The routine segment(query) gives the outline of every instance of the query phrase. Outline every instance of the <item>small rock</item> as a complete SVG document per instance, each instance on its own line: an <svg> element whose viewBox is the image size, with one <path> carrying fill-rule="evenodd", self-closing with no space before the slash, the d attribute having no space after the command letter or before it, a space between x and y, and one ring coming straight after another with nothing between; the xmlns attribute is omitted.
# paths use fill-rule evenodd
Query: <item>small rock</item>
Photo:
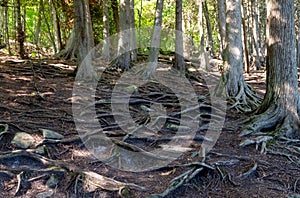
<svg viewBox="0 0 300 198"><path fill-rule="evenodd" d="M54 131L46 129L39 129L43 134L44 138L47 139L54 139L59 140L64 138L64 136Z"/></svg>
<svg viewBox="0 0 300 198"><path fill-rule="evenodd" d="M47 181L46 184L49 188L56 188L56 187L59 182L58 178L56 177L58 176L52 175L51 176Z"/></svg>
<svg viewBox="0 0 300 198"><path fill-rule="evenodd" d="M37 148L33 151L38 154L43 155L45 154L45 147L43 146L41 146Z"/></svg>
<svg viewBox="0 0 300 198"><path fill-rule="evenodd" d="M30 147L34 146L35 142L35 139L30 134L23 132L18 132L20 133L16 133L16 134L11 142L14 145L19 148L26 149Z"/></svg>
<svg viewBox="0 0 300 198"><path fill-rule="evenodd" d="M51 189L50 191L45 191L37 194L36 197L37 198L47 198L51 197L54 193Z"/></svg>

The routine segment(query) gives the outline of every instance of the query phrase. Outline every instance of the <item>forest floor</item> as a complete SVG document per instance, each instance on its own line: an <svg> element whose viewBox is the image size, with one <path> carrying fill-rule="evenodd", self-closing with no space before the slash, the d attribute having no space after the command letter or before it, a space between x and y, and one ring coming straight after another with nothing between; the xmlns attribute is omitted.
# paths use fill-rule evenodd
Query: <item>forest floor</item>
<svg viewBox="0 0 300 198"><path fill-rule="evenodd" d="M77 99L72 96L74 77L69 74L75 69L75 62L50 59L21 61L16 58L0 54L0 147L0 197L89 197L148 197L154 194L161 194L153 197L162 197L164 191L170 189L165 197L187 198L212 197L300 197L300 164L299 157L292 151L293 146L299 146L299 142L274 141L268 142L267 147L270 152L261 153L259 144L257 150L255 145L244 147L239 146L245 138L239 137L242 125L242 120L250 115L241 115L227 109L226 119L221 135L212 150L206 155L205 159L199 153L205 130L196 131L199 139L195 138L190 144L190 148L168 166L142 172L123 171L113 167L94 157L79 137L73 118L72 109L72 103ZM141 113L141 105L146 105L153 100L164 103L172 103L173 98L169 90L152 83L139 89L139 96L131 106L133 116L139 124L147 122L147 116ZM126 134L112 121L107 104L99 102L96 106L98 118L105 134L111 138L122 139ZM134 137L129 137L125 146L118 142L122 146L135 149L137 145L144 149L157 146L159 140L164 138L168 140L172 131L166 128L156 134L142 138ZM119 75L117 70L105 73L106 80L101 82L96 94L98 100L111 98L110 90L115 78ZM11 142L17 132L25 132L31 134L34 138L35 144L27 149L19 149ZM249 84L257 89L258 94L263 95L265 88L265 72L253 72L245 77ZM204 95L208 93L200 76L191 76L197 94ZM60 140L45 139L41 132L44 128L61 134L65 137ZM178 108L171 105L167 108L172 112L176 112ZM179 176L192 170L193 175L186 174L190 179ZM171 181L175 178L179 179L173 183L174 191L170 187ZM175 186L182 181L182 185ZM161 97L161 101L156 100ZM151 95L154 90L155 94Z"/></svg>

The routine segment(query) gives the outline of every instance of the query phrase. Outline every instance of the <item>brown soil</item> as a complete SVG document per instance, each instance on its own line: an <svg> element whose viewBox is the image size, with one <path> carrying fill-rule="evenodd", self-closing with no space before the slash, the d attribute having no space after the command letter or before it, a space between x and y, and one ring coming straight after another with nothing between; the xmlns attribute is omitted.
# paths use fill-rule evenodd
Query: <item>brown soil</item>
<svg viewBox="0 0 300 198"><path fill-rule="evenodd" d="M9 128L0 140L0 157L12 152L21 151L10 143L15 133L23 131L32 134L40 144L43 140L40 128L53 130L64 135L66 141L58 143L42 142L47 151L43 158L52 160L52 166L60 166L64 170L58 184L53 190L51 197L146 197L164 192L168 187L172 179L190 170L192 166L182 166L180 165L195 162L199 162L203 159L198 155L193 155L201 148L201 142L195 140L191 145L192 150L185 153L168 166L155 170L137 173L118 170L96 159L79 139L72 115L72 93L74 78L70 74L75 68L75 62L47 59L43 60L21 61L1 54L0 61L0 96L1 100L0 109L0 124L8 124ZM241 147L239 145L243 139L238 136L241 131L241 121L244 116L228 111L225 124L221 135L213 149L207 154L205 164L210 165L215 169L205 168L189 181L170 193L167 197L286 197L300 193L300 165L299 156L287 149L286 142L272 142L267 145L274 153L261 154L259 149L255 150L255 146ZM0 170L10 172L14 177L1 176L2 172L0 172L0 197L12 197L16 195L23 197L36 197L39 193L49 191L46 182L54 172L41 172L50 166L38 166L36 170L33 163L26 163L22 166L13 167L16 157L11 157L9 163L0 162ZM138 189L130 188L127 195L121 193L117 190L112 190L97 188L91 191L85 190L82 184L82 180L78 175L79 170L92 171L101 175L126 183L133 183L146 188L145 192ZM264 73L253 73L245 78L258 90L261 96L264 92ZM107 82L113 82L112 78L116 78L118 71L112 71L105 76L109 81L104 81L101 87ZM117 127L113 127L106 133L113 137L122 131ZM137 110L133 115L138 123L146 123ZM110 98L109 94L100 90L97 97L104 98ZM203 86L196 86L198 94L208 93ZM141 143L134 142L143 145L142 148L151 150L151 146L155 147L155 143L145 145ZM256 163L257 167L253 173L245 176L240 176L252 169ZM99 113L107 111L106 106L97 106ZM112 120L106 119L101 124L109 126ZM25 177L26 182L19 187L21 176ZM166 93L162 87L156 87L156 90ZM164 131L162 137L168 136L168 131ZM176 107L170 107L171 111L176 111ZM144 87L145 94L148 89ZM201 77L197 76L198 82ZM138 109L137 105L132 108ZM108 87L112 86L108 83Z"/></svg>

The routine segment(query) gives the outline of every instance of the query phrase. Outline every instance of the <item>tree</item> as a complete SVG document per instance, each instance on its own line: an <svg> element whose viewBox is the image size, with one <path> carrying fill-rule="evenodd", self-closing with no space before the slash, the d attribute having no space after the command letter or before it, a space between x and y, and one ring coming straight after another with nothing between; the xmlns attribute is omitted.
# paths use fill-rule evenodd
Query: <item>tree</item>
<svg viewBox="0 0 300 198"><path fill-rule="evenodd" d="M207 31L207 33L209 44L210 51L212 56L215 56L214 50L214 46L212 34L213 34L212 31L210 19L209 14L207 3L207 2L208 1L204 0L202 2L204 16L205 16Z"/></svg>
<svg viewBox="0 0 300 198"><path fill-rule="evenodd" d="M110 40L109 38L110 34L109 15L109 9L108 4L109 0L103 0L103 22L104 26L103 33L103 57L105 60L109 60L110 58Z"/></svg>
<svg viewBox="0 0 300 198"><path fill-rule="evenodd" d="M259 132L263 130L270 130L275 135L285 135L289 137L300 137L299 128L299 112L300 112L297 74L295 44L294 0L267 0L267 63L267 84L265 97L260 107L257 111L257 115L253 118L252 123L248 125L241 135L246 135L255 132Z"/></svg>
<svg viewBox="0 0 300 198"><path fill-rule="evenodd" d="M17 20L17 35L19 46L19 54L22 59L26 57L25 52L24 44L26 35L25 36L25 32L23 28L24 28L22 24L21 8L21 4L20 0L17 0L16 4Z"/></svg>
<svg viewBox="0 0 300 198"><path fill-rule="evenodd" d="M185 72L185 64L183 54L183 42L182 23L182 0L176 0L176 26L175 45L175 60L174 67L180 71L181 73Z"/></svg>
<svg viewBox="0 0 300 198"><path fill-rule="evenodd" d="M50 1L51 7L51 12L53 25L54 31L54 37L55 49L57 50L56 53L60 51L62 48L61 32L60 27L60 22L59 17L57 13L57 9L54 1L52 0Z"/></svg>
<svg viewBox="0 0 300 198"><path fill-rule="evenodd" d="M258 98L254 95L252 91L249 87L244 80L243 73L243 48L242 37L241 24L242 20L241 5L241 0L226 0L226 31L224 55L224 68L221 69L224 71L224 76L220 80L220 84L216 87L215 94L223 94L233 102L231 108L235 108L240 111L250 111L256 108L258 104Z"/></svg>
<svg viewBox="0 0 300 198"><path fill-rule="evenodd" d="M150 52L148 58L147 62L148 62L146 70L143 75L145 79L149 79L153 74L157 67L158 57L159 53L160 41L161 35L162 17L164 0L157 0L156 5L155 18L153 31L152 35Z"/></svg>
<svg viewBox="0 0 300 198"><path fill-rule="evenodd" d="M130 0L120 0L120 12L119 19L120 31L118 37L118 56L114 65L122 69L127 70L129 69L131 63L130 50L130 43L131 37L130 24L131 19L130 18Z"/></svg>
<svg viewBox="0 0 300 198"><path fill-rule="evenodd" d="M219 30L220 44L220 52L223 59L223 51L225 47L225 43L226 29L226 9L225 0L218 0L218 22Z"/></svg>
<svg viewBox="0 0 300 198"><path fill-rule="evenodd" d="M203 0L199 0L197 1L198 5L198 25L200 41L200 56L199 54L200 67L207 70L210 70L209 63L209 57L205 49L204 38L203 18Z"/></svg>
<svg viewBox="0 0 300 198"><path fill-rule="evenodd" d="M137 61L137 54L136 47L137 49L136 42L136 38L135 23L135 19L134 4L134 0L130 0L130 9L129 13L130 21L130 42L131 60L133 61Z"/></svg>
<svg viewBox="0 0 300 198"><path fill-rule="evenodd" d="M91 80L95 80L96 78L96 73L92 64L92 57L91 55L87 56L90 52L94 45L93 33L90 14L89 5L89 1L87 0L76 0L78 1L74 1L74 8L75 18L74 29L76 42L77 44L78 56L77 61L78 59L78 68L80 76L78 76L79 78L90 81ZM83 63L84 64L83 66L79 66ZM83 62L84 59L84 63Z"/></svg>
<svg viewBox="0 0 300 198"><path fill-rule="evenodd" d="M119 16L118 1L116 0L111 0L111 7L113 12L113 16L115 24L116 30L118 33L120 30L119 20Z"/></svg>
<svg viewBox="0 0 300 198"><path fill-rule="evenodd" d="M253 43L255 51L255 54L253 62L254 62L256 69L260 69L261 67L261 59L260 55L261 41L260 30L259 23L259 19L258 12L259 12L257 0L253 0L251 4L252 17L252 21L253 39Z"/></svg>

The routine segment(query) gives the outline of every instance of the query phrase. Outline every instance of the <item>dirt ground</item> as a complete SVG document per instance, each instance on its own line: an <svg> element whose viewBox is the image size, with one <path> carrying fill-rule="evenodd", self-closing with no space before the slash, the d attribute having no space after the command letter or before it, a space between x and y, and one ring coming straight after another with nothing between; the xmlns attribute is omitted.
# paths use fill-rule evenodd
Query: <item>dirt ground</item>
<svg viewBox="0 0 300 198"><path fill-rule="evenodd" d="M268 151L262 154L259 144L257 150L255 145L243 147L238 145L246 138L238 137L242 126L241 121L250 115L241 115L228 110L225 123L221 134L216 144L211 151L207 154L203 163L203 156L197 155L201 147L201 140L194 140L190 146L191 150L186 152L168 166L143 172L131 172L119 170L104 163L93 156L79 137L74 122L72 112L72 95L74 78L71 74L75 67L75 62L50 59L21 61L14 57L9 57L2 54L0 58L0 100L0 124L8 126L8 131L0 136L0 197L109 197L164 197L161 193L168 189L173 179L192 169L195 174L186 180L181 178L182 184L168 193L165 197L189 197L193 198L208 197L300 197L300 155L291 148L299 148L299 141L291 142L279 140L267 142ZM118 137L122 135L122 130L113 124L109 114L106 118L104 114L108 112L107 105L96 105L101 126L106 127L106 134L110 137ZM30 149L22 150L10 143L16 132L25 132L30 134L36 139L36 145ZM246 80L256 89L258 94L262 96L264 92L265 72L256 72L246 76ZM106 73L106 80L99 83L99 90L96 94L99 99L108 99L111 95L103 90L105 86L109 88L114 80L118 76L117 71L111 71ZM172 96L164 98L169 92L162 87L157 87L151 84L139 90L150 100L154 97L149 94L152 89L162 97L164 102L173 100ZM64 139L60 141L45 141L39 129L49 129L64 135ZM111 185L107 184L108 179L103 181L87 182L87 172L92 172L105 177L113 180ZM140 124L145 124L148 120L140 114L139 104L132 105L134 119ZM190 81L194 83L198 95L206 94L205 86L199 86L202 76L192 76ZM156 146L156 140L146 145L143 141L132 138L128 140L129 145L133 142L145 149ZM112 187L117 185L115 181L135 184L140 187L130 185L118 188ZM57 185L51 186L46 184L52 176L58 177ZM32 151L39 146L43 146L45 153L39 154ZM169 131L160 131L159 138L168 137ZM169 106L170 111L175 111L179 107ZM199 130L199 136L205 131ZM92 186L87 187L87 183Z"/></svg>

